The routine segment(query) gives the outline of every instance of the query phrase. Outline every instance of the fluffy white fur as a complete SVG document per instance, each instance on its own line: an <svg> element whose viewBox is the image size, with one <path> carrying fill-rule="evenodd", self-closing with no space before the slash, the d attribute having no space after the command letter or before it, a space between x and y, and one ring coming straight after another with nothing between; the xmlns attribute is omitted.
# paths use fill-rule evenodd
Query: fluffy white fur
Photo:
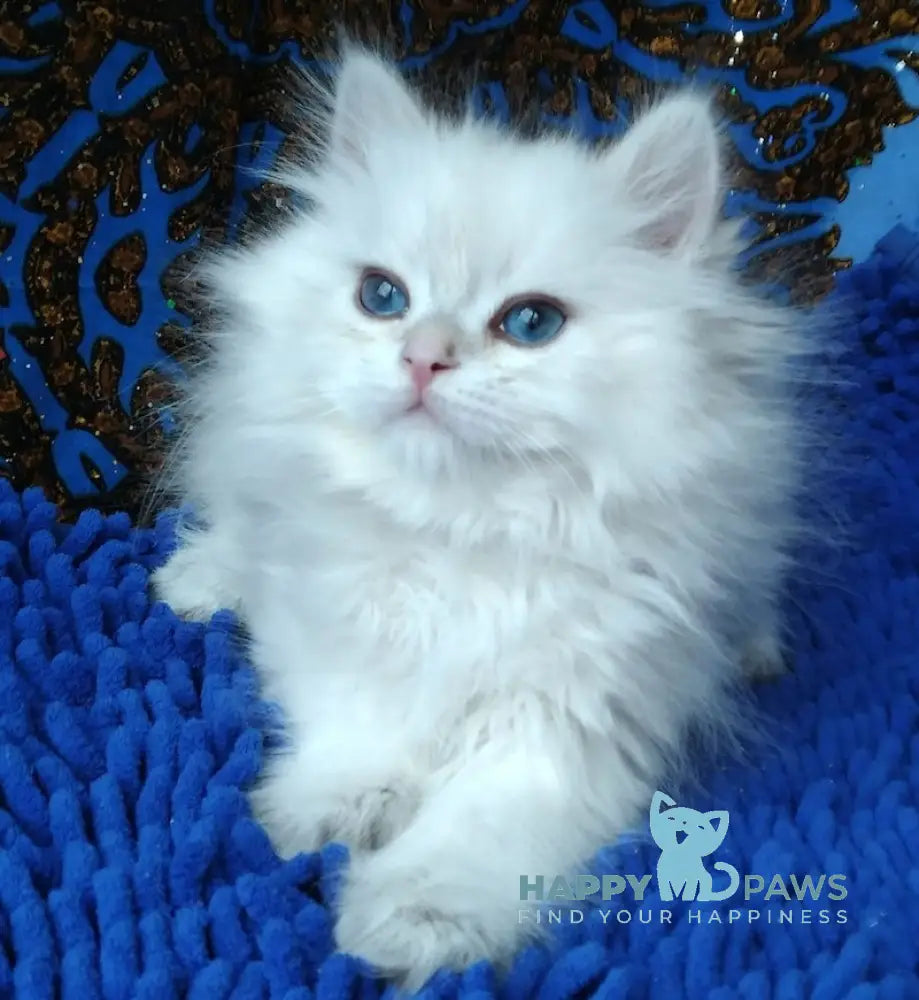
<svg viewBox="0 0 919 1000"><path fill-rule="evenodd" d="M242 612L266 694L283 708L290 748L270 763L252 803L284 856L343 839L353 851L339 903L337 944L415 988L438 967L512 956L528 928L518 925L519 876L568 872L646 815L656 779L692 724L720 724L731 716L730 690L747 673L773 671L781 658L776 600L787 558L797 450L788 388L798 343L788 315L757 300L736 278L737 228L721 220L722 170L718 131L707 99L690 92L669 97L648 111L619 143L594 151L565 136L528 141L481 121L435 119L385 64L357 50L343 60L320 157L285 176L311 205L249 248L224 251L205 270L221 318L213 334L213 358L191 382L188 426L178 458L183 496L204 519L154 581L177 611L202 618L227 605ZM518 348L493 335L489 322L504 301L524 293L545 293L566 304L569 318L559 338L539 349ZM413 394L401 353L419 335L452 342L458 366L434 378L424 412L405 413ZM362 313L355 292L364 267L383 267L404 281L412 300L404 318L382 322Z"/></svg>

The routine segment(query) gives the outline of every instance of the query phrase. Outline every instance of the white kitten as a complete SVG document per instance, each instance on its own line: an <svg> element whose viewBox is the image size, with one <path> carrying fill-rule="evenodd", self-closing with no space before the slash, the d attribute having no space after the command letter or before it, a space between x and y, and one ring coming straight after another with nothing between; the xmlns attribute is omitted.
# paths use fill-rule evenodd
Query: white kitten
<svg viewBox="0 0 919 1000"><path fill-rule="evenodd" d="M433 118L384 63L352 50L341 67L321 158L285 178L312 206L250 248L225 251L206 270L221 318L211 361L191 383L189 422L179 461L183 498L195 504L203 522L155 578L160 592L179 612L203 617L222 606L235 606L246 620L265 695L283 708L291 747L272 761L252 801L281 854L312 850L335 838L353 847L336 929L338 944L414 987L440 966L511 957L527 929L518 924L520 876L569 872L647 813L656 779L692 723L720 724L731 717L730 687L747 671L772 671L781 657L775 604L787 556L796 446L788 384L798 343L789 317L742 289L733 268L737 228L722 221L720 141L707 99L691 94L672 96L644 115L621 142L598 151L561 137L526 141L481 122Z"/></svg>

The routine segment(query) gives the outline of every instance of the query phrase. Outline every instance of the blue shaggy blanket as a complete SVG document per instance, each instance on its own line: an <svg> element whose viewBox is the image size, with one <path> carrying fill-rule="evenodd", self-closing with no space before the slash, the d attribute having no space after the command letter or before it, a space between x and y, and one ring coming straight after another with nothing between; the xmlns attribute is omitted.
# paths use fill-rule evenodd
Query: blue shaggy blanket
<svg viewBox="0 0 919 1000"><path fill-rule="evenodd" d="M345 852L336 847L282 864L249 813L245 792L262 765L262 716L253 675L238 649L232 619L218 615L208 627L182 622L147 595L148 571L164 559L172 538L168 517L149 530L135 529L127 517L84 513L73 527L57 523L55 509L35 490L19 495L0 485L0 997L77 1000L145 998L370 1000L386 989L352 958L334 953L330 917ZM568 912L553 931L554 947L526 949L501 983L485 965L461 975L440 973L426 989L431 997L578 998L810 998L814 1000L919 998L919 484L919 260L915 241L901 230L838 283L851 311L842 330L854 377L843 389L844 443L838 502L848 516L853 543L823 580L802 581L795 596L796 672L758 692L759 706L781 734L780 746L714 772L685 804L730 811L730 827L717 856L753 879L726 903L660 902L653 880L641 901L628 891ZM651 841L609 848L596 871L653 873L656 853ZM844 876L845 898L833 898L822 875ZM809 874L820 892L799 898L800 880Z"/></svg>

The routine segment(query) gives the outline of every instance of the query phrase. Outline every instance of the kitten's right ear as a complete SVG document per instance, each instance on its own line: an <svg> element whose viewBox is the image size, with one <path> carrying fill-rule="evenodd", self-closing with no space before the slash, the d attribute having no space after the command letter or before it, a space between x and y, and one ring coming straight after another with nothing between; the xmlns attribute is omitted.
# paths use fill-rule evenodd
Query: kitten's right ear
<svg viewBox="0 0 919 1000"><path fill-rule="evenodd" d="M425 124L424 113L396 69L360 48L350 48L344 53L335 85L328 151L331 157L366 166L368 150L377 136L418 129Z"/></svg>

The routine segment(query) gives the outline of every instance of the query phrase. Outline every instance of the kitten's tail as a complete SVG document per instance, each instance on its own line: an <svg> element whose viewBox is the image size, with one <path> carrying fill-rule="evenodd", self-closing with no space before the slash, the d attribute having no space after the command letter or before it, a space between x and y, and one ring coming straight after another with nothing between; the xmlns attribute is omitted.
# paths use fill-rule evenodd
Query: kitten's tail
<svg viewBox="0 0 919 1000"><path fill-rule="evenodd" d="M711 893L710 900L715 901L724 900L731 897L737 890L740 884L740 878L737 869L732 865L722 862L716 862L713 866L715 869L723 871L729 874L730 881L728 887L720 891Z"/></svg>

